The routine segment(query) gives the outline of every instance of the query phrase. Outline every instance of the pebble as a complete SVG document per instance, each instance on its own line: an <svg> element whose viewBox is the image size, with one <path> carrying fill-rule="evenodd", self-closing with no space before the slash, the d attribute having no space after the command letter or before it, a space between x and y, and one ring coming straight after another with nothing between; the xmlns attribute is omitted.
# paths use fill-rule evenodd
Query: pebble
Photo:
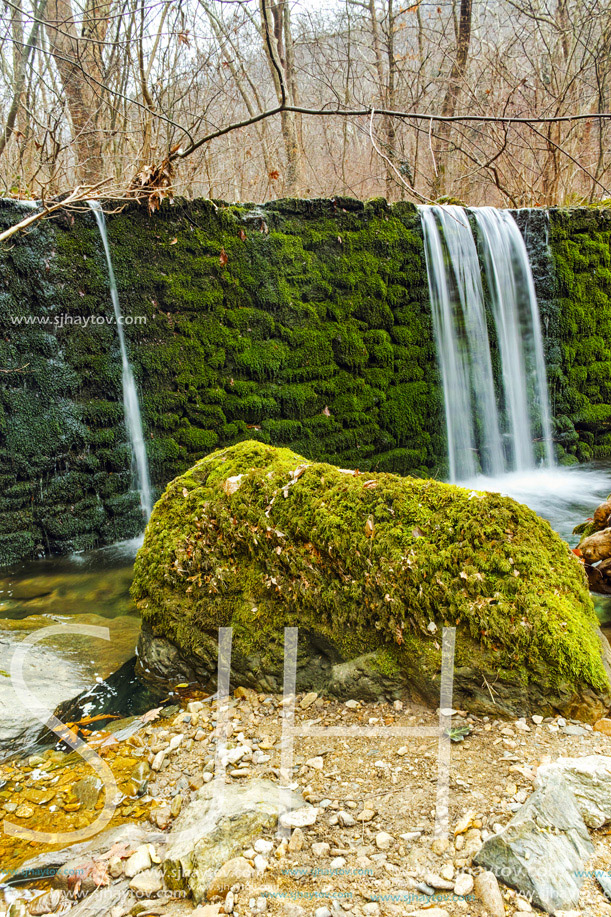
<svg viewBox="0 0 611 917"><path fill-rule="evenodd" d="M351 827L355 825L355 818L349 813L341 810L338 814L338 820L341 827Z"/></svg>
<svg viewBox="0 0 611 917"><path fill-rule="evenodd" d="M330 865L331 869L338 870L343 868L346 864L346 859L342 856L338 856L331 860Z"/></svg>
<svg viewBox="0 0 611 917"><path fill-rule="evenodd" d="M308 692L302 699L299 706L303 709L309 708L318 698L318 692Z"/></svg>
<svg viewBox="0 0 611 917"><path fill-rule="evenodd" d="M127 878L132 878L142 871L150 869L152 864L150 854L149 845L145 844L138 847L134 853L129 857L125 863L124 869L124 873Z"/></svg>
<svg viewBox="0 0 611 917"><path fill-rule="evenodd" d="M474 879L469 873L460 873L456 878L454 885L454 893L458 896L466 896L472 894L474 887Z"/></svg>
<svg viewBox="0 0 611 917"><path fill-rule="evenodd" d="M454 883L445 879L438 875L431 873L427 873L425 876L425 884L436 890L448 891L454 889Z"/></svg>
<svg viewBox="0 0 611 917"><path fill-rule="evenodd" d="M150 869L139 873L130 881L129 885L130 889L138 894L149 897L154 895L162 889L163 885L163 881L159 870L155 869Z"/></svg>
<svg viewBox="0 0 611 917"><path fill-rule="evenodd" d="M426 895L431 896L435 894L435 889L424 882L419 882L416 887L416 890Z"/></svg>
<svg viewBox="0 0 611 917"><path fill-rule="evenodd" d="M375 816L375 811L368 809L364 809L356 816L356 820L362 822L368 822L372 820Z"/></svg>
<svg viewBox="0 0 611 917"><path fill-rule="evenodd" d="M230 891L227 894L223 907L224 914L231 914L234 908L235 900L234 892Z"/></svg>
<svg viewBox="0 0 611 917"><path fill-rule="evenodd" d="M280 822L283 827L301 828L310 826L315 824L318 816L318 810L310 804L284 813L280 816Z"/></svg>
<svg viewBox="0 0 611 917"><path fill-rule="evenodd" d="M301 828L297 827L292 832L288 845L289 851L293 853L298 852L302 850L305 842L305 836Z"/></svg>
<svg viewBox="0 0 611 917"><path fill-rule="evenodd" d="M380 850L384 851L389 850L394 840L392 836L386 832L382 831L376 835L375 840L376 847Z"/></svg>
<svg viewBox="0 0 611 917"><path fill-rule="evenodd" d="M574 736L583 736L587 734L587 731L582 727L574 724L570 724L563 727L563 733L567 735Z"/></svg>
<svg viewBox="0 0 611 917"><path fill-rule="evenodd" d="M273 849L273 842L262 838L258 838L255 842L253 846L256 853L265 855L269 855Z"/></svg>
<svg viewBox="0 0 611 917"><path fill-rule="evenodd" d="M349 699L351 700L346 701L345 706L349 709L356 709L360 707L360 703L353 699Z"/></svg>
<svg viewBox="0 0 611 917"><path fill-rule="evenodd" d="M109 859L108 864L108 871L109 875L113 878L120 878L123 874L123 862L121 858L117 856L114 856Z"/></svg>
<svg viewBox="0 0 611 917"><path fill-rule="evenodd" d="M254 864L255 868L258 872L264 872L268 867L269 863L266 857L259 853L255 856L254 860Z"/></svg>
<svg viewBox="0 0 611 917"><path fill-rule="evenodd" d="M250 863L243 857L237 857L229 860L220 868L210 883L207 890L207 897L211 898L215 896L225 896L232 886L238 883L246 883L251 879L254 874L254 870Z"/></svg>
<svg viewBox="0 0 611 917"><path fill-rule="evenodd" d="M321 857L325 857L329 855L331 849L329 844L325 842L319 842L312 844L311 849L314 856L318 858Z"/></svg>
<svg viewBox="0 0 611 917"><path fill-rule="evenodd" d="M328 907L324 906L316 909L315 913L315 917L332 917L332 913Z"/></svg>
<svg viewBox="0 0 611 917"><path fill-rule="evenodd" d="M440 856L444 854L448 851L449 847L449 839L445 837L434 838L431 848L433 853Z"/></svg>
<svg viewBox="0 0 611 917"><path fill-rule="evenodd" d="M324 760L320 755L315 757L311 758L306 761L306 766L310 767L310 768L318 770L322 770L324 765Z"/></svg>
<svg viewBox="0 0 611 917"><path fill-rule="evenodd" d="M496 876L491 871L484 871L477 876L474 881L474 888L476 893L490 917L505 917L505 907Z"/></svg>

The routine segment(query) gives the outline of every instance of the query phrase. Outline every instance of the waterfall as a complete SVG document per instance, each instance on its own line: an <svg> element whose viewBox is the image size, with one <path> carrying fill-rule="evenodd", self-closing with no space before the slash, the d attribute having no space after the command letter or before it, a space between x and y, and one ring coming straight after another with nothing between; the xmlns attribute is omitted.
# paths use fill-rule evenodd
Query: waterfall
<svg viewBox="0 0 611 917"><path fill-rule="evenodd" d="M443 385L450 480L471 479L478 470L493 477L509 470L523 470L535 467L534 439L542 440L546 465L553 466L553 450L542 337L537 301L526 248L517 224L509 212L487 207L470 210L476 225L482 263L466 209L455 206L422 206L421 213L433 324ZM501 384L495 384L482 276L486 279L498 348Z"/></svg>
<svg viewBox="0 0 611 917"><path fill-rule="evenodd" d="M150 517L152 509L151 489L143 429L136 386L128 356L123 328L122 316L107 234L105 216L101 205L96 201L88 201L89 205L93 211L102 241L107 264L110 290L119 340L122 365L122 383L125 421L130 443L137 480L141 507L146 520Z"/></svg>

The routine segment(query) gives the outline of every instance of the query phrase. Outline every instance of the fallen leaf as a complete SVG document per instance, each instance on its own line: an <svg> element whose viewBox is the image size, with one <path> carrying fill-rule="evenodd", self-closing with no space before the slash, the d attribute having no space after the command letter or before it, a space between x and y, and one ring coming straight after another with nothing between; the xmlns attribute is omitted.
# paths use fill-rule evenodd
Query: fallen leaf
<svg viewBox="0 0 611 917"><path fill-rule="evenodd" d="M228 263L228 256L223 246L220 253L219 262L222 268L224 266Z"/></svg>
<svg viewBox="0 0 611 917"><path fill-rule="evenodd" d="M365 524L365 535L369 538L373 537L374 533L374 521L372 516L369 516Z"/></svg>
<svg viewBox="0 0 611 917"><path fill-rule="evenodd" d="M148 723L156 720L159 716L162 709L163 708L159 707L148 711L143 714L140 718L142 723Z"/></svg>
<svg viewBox="0 0 611 917"><path fill-rule="evenodd" d="M177 244L178 240L177 237L175 237L170 241L169 245L173 245Z"/></svg>
<svg viewBox="0 0 611 917"><path fill-rule="evenodd" d="M245 229L240 229L240 231L239 236L242 241L245 241L247 237L246 232L243 230Z"/></svg>
<svg viewBox="0 0 611 917"><path fill-rule="evenodd" d="M116 856L122 859L125 859L129 857L133 851L133 848L125 842L115 842L108 851L100 856L100 860L105 860L110 859Z"/></svg>

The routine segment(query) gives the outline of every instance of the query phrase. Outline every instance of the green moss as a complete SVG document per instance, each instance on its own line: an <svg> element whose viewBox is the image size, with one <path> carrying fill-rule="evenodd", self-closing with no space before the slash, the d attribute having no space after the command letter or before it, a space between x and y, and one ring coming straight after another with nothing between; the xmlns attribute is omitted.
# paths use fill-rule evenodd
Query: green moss
<svg viewBox="0 0 611 917"><path fill-rule="evenodd" d="M563 418L561 432L565 432L567 418L576 434L571 442L560 439L564 448L563 461L586 461L593 457L601 458L611 455L611 310L611 215L608 209L580 207L550 211L550 242L556 277L556 287L553 294L558 306L558 314L551 331L559 344L561 359L555 371L550 374L550 390L555 412Z"/></svg>
<svg viewBox="0 0 611 917"><path fill-rule="evenodd" d="M436 632L445 624L458 625L461 639L485 652L489 672L496 667L523 678L542 667L550 684L588 685L600 692L608 688L597 637L597 621L581 565L549 525L527 508L498 494L473 493L435 481L343 472L327 463L310 463L292 451L248 441L209 455L170 484L154 510L135 567L134 593L145 624L189 654L197 655L201 640L219 626L236 625L235 650L275 665L283 627L292 625L326 635L345 653L348 638L351 656L382 648L379 665L409 669L412 646L429 646L431 659L439 659ZM228 492L227 480L233 479L235 493Z"/></svg>

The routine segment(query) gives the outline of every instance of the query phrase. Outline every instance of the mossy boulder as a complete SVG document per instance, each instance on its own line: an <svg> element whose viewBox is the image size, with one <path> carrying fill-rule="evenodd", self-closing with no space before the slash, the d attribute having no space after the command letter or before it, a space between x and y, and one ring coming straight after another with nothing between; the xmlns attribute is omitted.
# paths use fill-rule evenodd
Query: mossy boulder
<svg viewBox="0 0 611 917"><path fill-rule="evenodd" d="M271 691L282 688L284 626L299 627L298 686L344 695L394 696L408 688L431 702L439 701L442 626L457 626L455 701L473 709L512 713L557 709L588 716L599 715L609 701L609 683L597 621L582 567L550 525L525 506L500 495L467 490L435 481L349 471L323 463L310 462L289 450L247 441L209 455L169 485L153 512L136 562L133 592L144 622L139 647L139 673L155 680L184 679L213 684L216 672L218 627L233 626L232 681Z"/></svg>

